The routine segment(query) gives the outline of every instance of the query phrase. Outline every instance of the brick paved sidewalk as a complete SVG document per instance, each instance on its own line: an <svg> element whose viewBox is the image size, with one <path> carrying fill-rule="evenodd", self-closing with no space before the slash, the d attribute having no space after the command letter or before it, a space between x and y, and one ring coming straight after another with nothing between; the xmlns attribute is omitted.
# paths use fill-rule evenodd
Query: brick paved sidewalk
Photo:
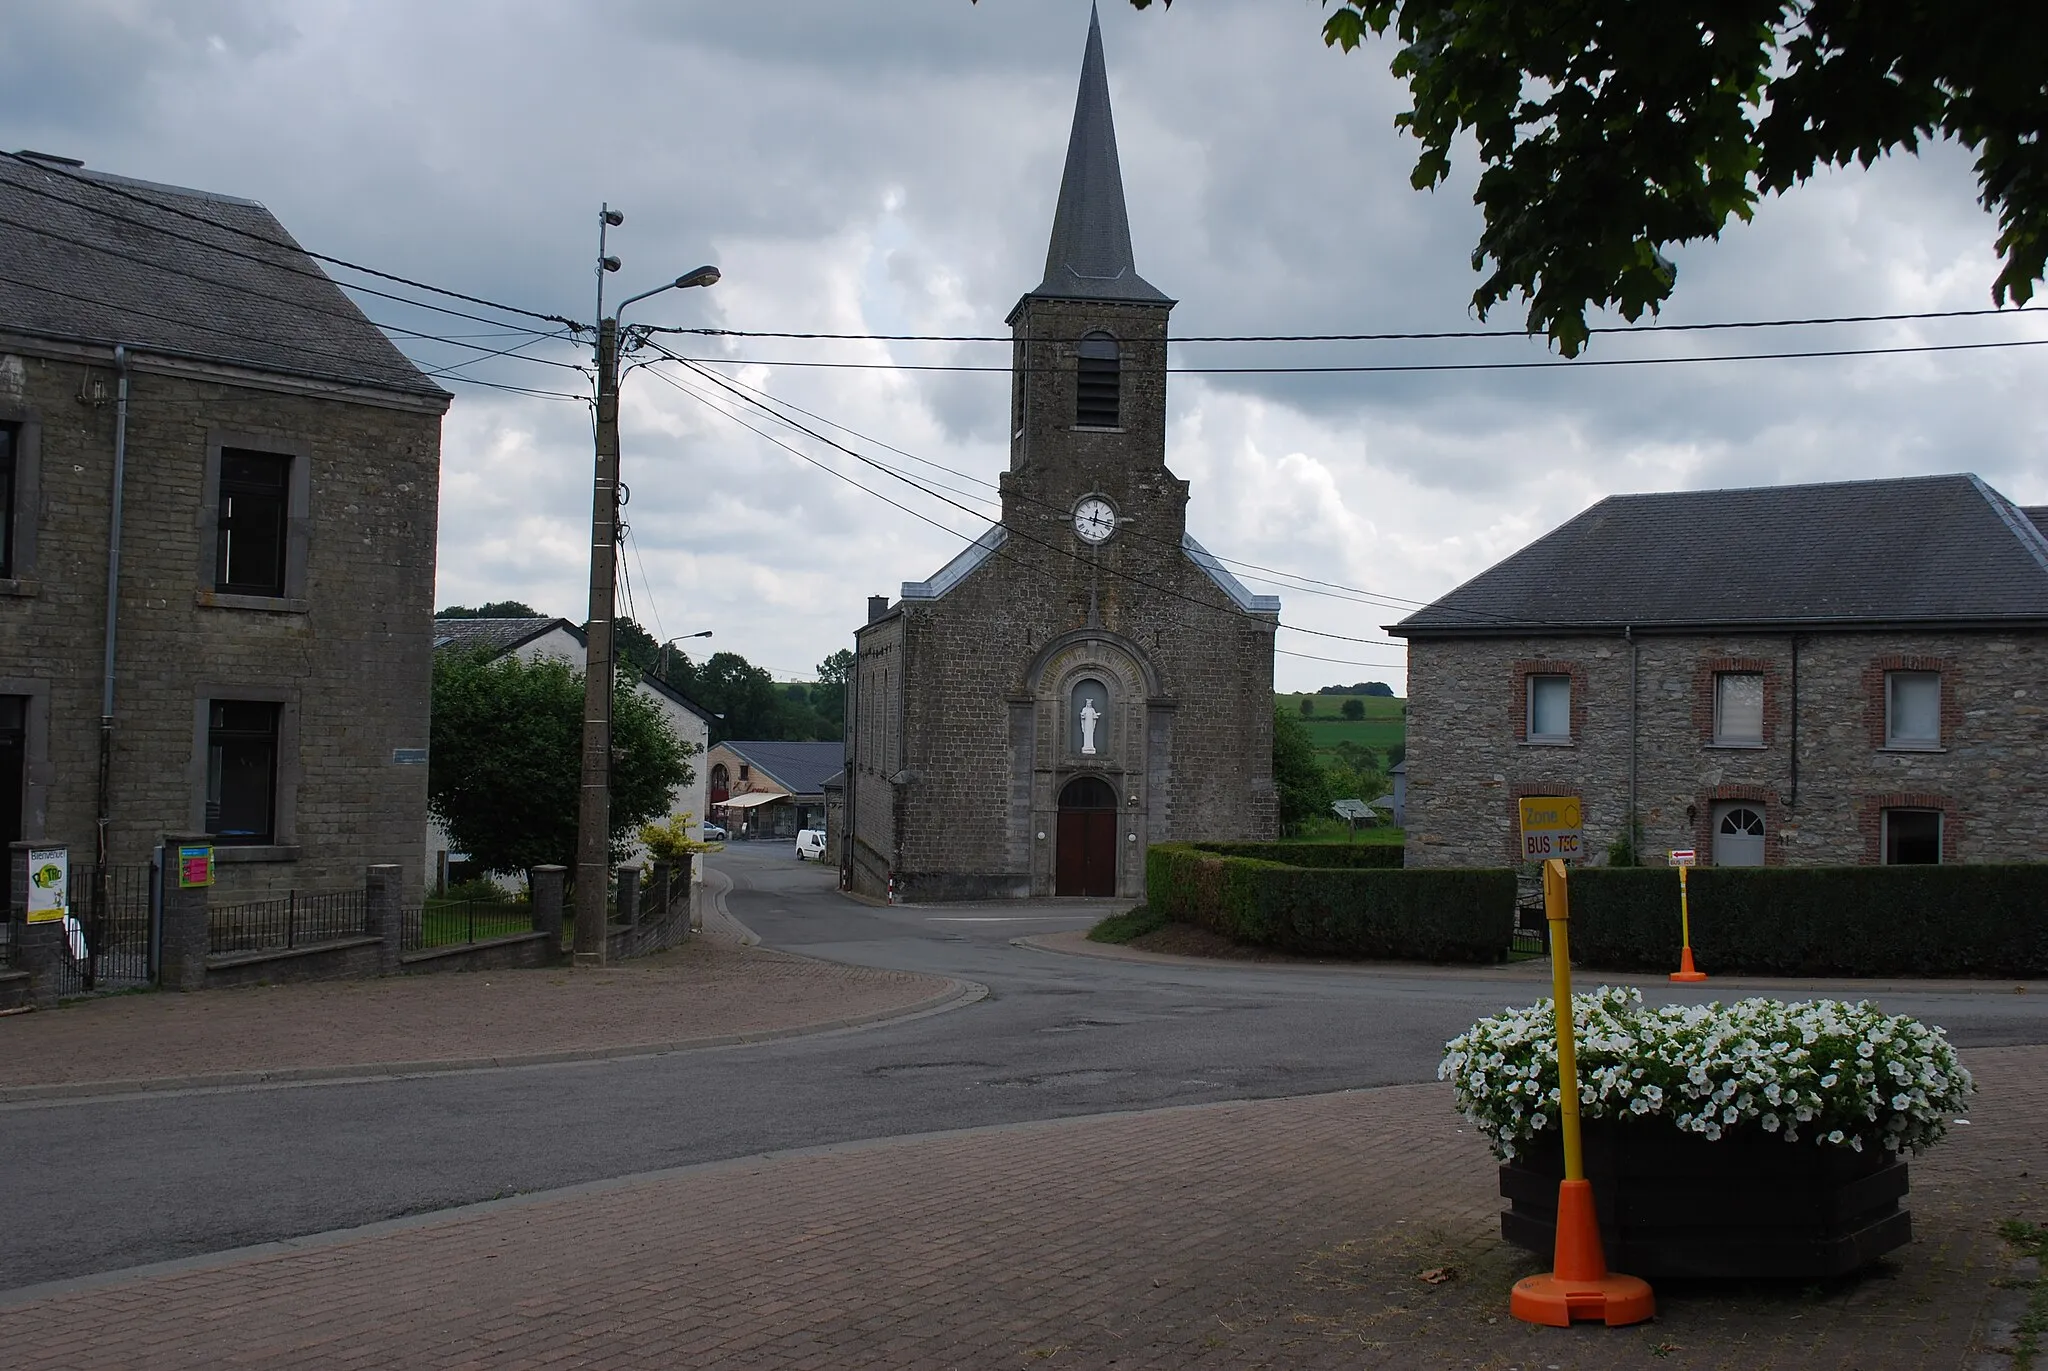
<svg viewBox="0 0 2048 1371"><path fill-rule="evenodd" d="M298 1250L222 1258L159 1274L118 1277L0 1307L0 1349L19 1367L248 1365L272 1367L1183 1367L1187 1366L1585 1368L1952 1368L1984 1365L1977 1346L2006 1256L1994 1229L2006 1217L2048 1218L2040 1139L2048 1128L2048 1048L2001 1048L1965 1054L1983 1086L1972 1123L1914 1167L1915 1243L1865 1278L1802 1288L1662 1284L1658 1320L1629 1330L1529 1328L1506 1317L1506 1286L1538 1264L1498 1242L1493 1164L1437 1085L1060 1121L732 1162L472 1209L309 1242ZM1420 1273L1446 1266L1456 1277L1429 1285Z"/></svg>
<svg viewBox="0 0 2048 1371"><path fill-rule="evenodd" d="M97 1082L193 1081L255 1073L304 1075L360 1067L388 1069L590 1055L829 1026L907 1011L959 992L962 984L931 975L843 966L711 938L699 938L669 952L597 970L551 969L402 976L366 981L108 997L0 1020L0 1099Z"/></svg>

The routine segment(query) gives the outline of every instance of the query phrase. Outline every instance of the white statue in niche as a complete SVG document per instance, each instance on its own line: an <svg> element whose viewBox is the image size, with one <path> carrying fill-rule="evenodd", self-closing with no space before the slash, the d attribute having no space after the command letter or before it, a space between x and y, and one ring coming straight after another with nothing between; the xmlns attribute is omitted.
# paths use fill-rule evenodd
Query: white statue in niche
<svg viewBox="0 0 2048 1371"><path fill-rule="evenodd" d="M1097 710L1092 699L1085 699L1079 714L1082 744L1080 749L1081 755L1094 756L1097 752L1095 741L1096 725L1101 716L1101 711Z"/></svg>

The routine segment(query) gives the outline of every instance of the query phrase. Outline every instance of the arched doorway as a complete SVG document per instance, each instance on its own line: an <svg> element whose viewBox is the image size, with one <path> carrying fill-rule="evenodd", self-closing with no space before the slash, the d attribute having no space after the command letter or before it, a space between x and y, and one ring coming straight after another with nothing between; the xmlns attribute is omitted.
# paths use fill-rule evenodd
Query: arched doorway
<svg viewBox="0 0 2048 1371"><path fill-rule="evenodd" d="M1071 781L1060 791L1057 830L1055 894L1063 896L1110 896L1115 894L1117 863L1117 799L1110 784L1095 776L1082 776Z"/></svg>

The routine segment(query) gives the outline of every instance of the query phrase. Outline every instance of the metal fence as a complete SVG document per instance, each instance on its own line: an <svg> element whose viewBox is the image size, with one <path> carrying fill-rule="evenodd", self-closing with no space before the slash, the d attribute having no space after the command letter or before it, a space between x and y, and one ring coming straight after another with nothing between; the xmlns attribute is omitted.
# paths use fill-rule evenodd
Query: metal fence
<svg viewBox="0 0 2048 1371"><path fill-rule="evenodd" d="M62 997L147 986L155 982L159 944L154 866L143 864L130 866L72 865L69 875L70 907L62 923L62 956L56 965L57 994ZM19 909L0 928L0 966L19 967L22 960L13 940L22 927Z"/></svg>
<svg viewBox="0 0 2048 1371"><path fill-rule="evenodd" d="M469 944L533 931L532 905L522 901L464 898L460 899L428 899L423 906L407 907L402 913L401 951L414 951Z"/></svg>
<svg viewBox="0 0 2048 1371"><path fill-rule="evenodd" d="M292 891L284 896L226 906L215 906L209 910L208 952L215 955L289 949L361 937L367 932L367 894L363 888L336 892L318 893Z"/></svg>

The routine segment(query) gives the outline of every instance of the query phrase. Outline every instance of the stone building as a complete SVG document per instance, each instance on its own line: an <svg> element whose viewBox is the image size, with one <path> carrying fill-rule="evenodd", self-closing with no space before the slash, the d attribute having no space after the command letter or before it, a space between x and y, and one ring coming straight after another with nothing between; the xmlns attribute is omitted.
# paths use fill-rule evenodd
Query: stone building
<svg viewBox="0 0 2048 1371"><path fill-rule="evenodd" d="M1002 519L927 581L905 584L895 604L876 596L857 638L848 727L843 877L860 891L923 900L1067 894L1142 896L1147 844L1173 839L1271 837L1277 821L1271 771L1272 669L1278 598L1252 595L1185 532L1188 485L1165 467L1165 386L1169 300L1135 271L1097 25L1091 23L1044 279L1008 316L1014 335L1010 465L1000 480Z"/></svg>
<svg viewBox="0 0 2048 1371"><path fill-rule="evenodd" d="M81 863L95 858L102 826L111 863L142 864L165 832L215 834L221 895L360 885L366 863L401 863L408 889L422 883L441 414L450 397L416 369L255 202L109 176L59 158L0 159L0 498L0 839L64 843Z"/></svg>
<svg viewBox="0 0 2048 1371"><path fill-rule="evenodd" d="M1598 862L1638 815L1646 861L1689 847L1702 863L1752 865L2044 860L2048 844L2048 509L2020 509L1972 475L1611 497L1388 630L1409 639L1408 862L1420 866L1495 866L1520 861L1519 797L1557 794L1581 799L1588 859Z"/></svg>

